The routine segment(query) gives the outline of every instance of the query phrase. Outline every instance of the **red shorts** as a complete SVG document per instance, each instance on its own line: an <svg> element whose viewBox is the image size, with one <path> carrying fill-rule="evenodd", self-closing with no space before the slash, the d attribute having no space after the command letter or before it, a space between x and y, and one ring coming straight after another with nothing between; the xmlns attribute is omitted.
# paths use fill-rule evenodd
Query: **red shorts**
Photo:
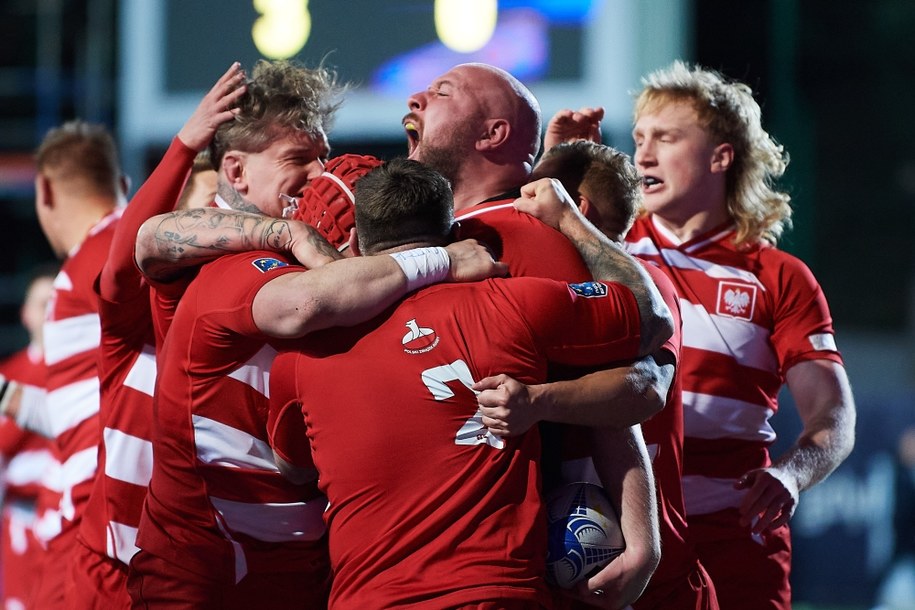
<svg viewBox="0 0 915 610"><path fill-rule="evenodd" d="M738 513L736 508L711 514L688 517L688 531L700 560L712 578L721 608L740 608L744 610L791 610L791 591L789 579L791 555L790 531L787 525L753 538L748 527L741 527L738 522Z"/></svg>
<svg viewBox="0 0 915 610"><path fill-rule="evenodd" d="M289 572L249 573L238 584L230 585L212 580L142 550L132 558L128 571L127 587L135 610L167 609L172 610L238 610L262 607L267 599L271 608L277 610L309 608L318 610L326 608L330 584L329 570L317 570L313 572Z"/></svg>
<svg viewBox="0 0 915 610"><path fill-rule="evenodd" d="M636 610L720 610L715 587L709 575L702 564L697 561L691 570L680 579L672 580L662 583L650 582L644 593L632 606Z"/></svg>
<svg viewBox="0 0 915 610"><path fill-rule="evenodd" d="M50 540L40 559L38 566L36 582L33 589L31 599L27 607L45 610L72 610L65 598L70 585L69 578L70 574L69 567L76 549L78 528L72 524L65 523L63 531Z"/></svg>
<svg viewBox="0 0 915 610"><path fill-rule="evenodd" d="M2 592L4 601L19 602L24 607L30 596L35 580L37 567L40 563L43 550L40 543L35 537L30 527L34 519L34 508L18 509L15 502L8 502L3 511L3 530L0 536L2 540L2 555L0 561L2 568Z"/></svg>
<svg viewBox="0 0 915 610"><path fill-rule="evenodd" d="M126 588L127 568L122 562L98 553L79 541L70 568L68 599L74 607L83 610L128 610L132 604Z"/></svg>

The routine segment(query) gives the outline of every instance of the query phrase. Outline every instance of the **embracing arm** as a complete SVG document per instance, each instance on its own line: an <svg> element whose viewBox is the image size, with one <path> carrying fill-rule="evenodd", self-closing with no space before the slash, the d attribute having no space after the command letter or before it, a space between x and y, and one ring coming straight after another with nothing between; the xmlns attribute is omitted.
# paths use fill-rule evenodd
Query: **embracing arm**
<svg viewBox="0 0 915 610"><path fill-rule="evenodd" d="M309 271L285 274L265 284L256 294L252 308L255 322L260 330L270 336L280 338L298 337L323 328L354 325L375 317L412 290L440 281L475 281L507 274L506 264L494 262L487 248L474 240L466 240L450 244L446 247L419 248L393 253L342 259Z"/></svg>
<svg viewBox="0 0 915 610"><path fill-rule="evenodd" d="M674 376L674 357L669 351L662 349L629 365L598 371L573 380L559 381L528 386L504 374L482 379L473 386L483 415L482 422L494 435L503 437L521 435L535 423L545 421L586 426L625 427L643 422L665 406L667 394Z"/></svg>
<svg viewBox="0 0 915 610"><path fill-rule="evenodd" d="M136 295L141 287L142 276L135 263L133 255L137 234L143 222L152 216L173 210L183 190L196 154L207 145L220 124L233 118L237 112L231 107L244 91L244 74L235 62L206 95L172 142L159 164L130 201L117 225L110 249L110 254L102 270L100 278L100 291L103 298L113 302L123 302Z"/></svg>
<svg viewBox="0 0 915 610"><path fill-rule="evenodd" d="M637 303L640 316L640 346L639 355L643 356L655 352L673 333L673 320L670 312L655 284L641 264L605 235L585 218L559 181L547 177L522 186L520 198L515 201L515 207L538 218L547 224L561 231L574 245L596 280L618 282L631 290Z"/></svg>
<svg viewBox="0 0 915 610"><path fill-rule="evenodd" d="M226 254L260 249L291 254L306 267L315 268L342 257L314 228L300 221L281 219L231 210L215 208L200 208L164 214L151 218L142 225L136 239L136 262L143 274L155 281L167 281L181 274L185 268L197 266Z"/></svg>
<svg viewBox="0 0 915 610"><path fill-rule="evenodd" d="M798 410L803 426L803 431L793 445L768 468L750 471L738 481L737 486L748 491L740 508L742 524L752 526L755 533L779 527L788 522L796 510L800 493L823 480L844 461L854 446L856 413L852 392L844 367L830 360L822 359L801 362L791 367L786 374L787 383Z"/></svg>
<svg viewBox="0 0 915 610"><path fill-rule="evenodd" d="M619 516L626 547L625 551L598 573L578 585L575 594L583 601L602 608L622 608L634 602L643 592L661 557L659 521L653 474L640 426L621 429L589 428L594 463L604 489L613 502Z"/></svg>

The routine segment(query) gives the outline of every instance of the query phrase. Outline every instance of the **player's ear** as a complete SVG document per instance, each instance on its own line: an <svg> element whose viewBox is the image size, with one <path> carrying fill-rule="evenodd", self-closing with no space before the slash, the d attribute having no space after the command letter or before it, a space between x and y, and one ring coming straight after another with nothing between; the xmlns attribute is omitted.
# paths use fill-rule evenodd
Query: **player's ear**
<svg viewBox="0 0 915 610"><path fill-rule="evenodd" d="M348 242L348 246L343 253L345 257L356 257L361 256L361 251L359 247L357 232L354 226L350 231Z"/></svg>
<svg viewBox="0 0 915 610"><path fill-rule="evenodd" d="M231 150L226 152L223 158L221 166L221 172L224 178L230 186L238 192L243 194L247 192L247 186L244 168L244 154L239 151Z"/></svg>
<svg viewBox="0 0 915 610"><path fill-rule="evenodd" d="M578 207L581 212L586 218L590 218L589 214L592 209L592 205L590 201L587 196L583 195L578 195Z"/></svg>
<svg viewBox="0 0 915 610"><path fill-rule="evenodd" d="M49 178L40 172L36 176L35 182L36 196L36 205L43 208L52 208L54 205L53 189Z"/></svg>
<svg viewBox="0 0 915 610"><path fill-rule="evenodd" d="M511 128L507 120L503 119L491 119L484 122L484 130L477 142L477 150L489 150L497 148L504 145L509 139Z"/></svg>
<svg viewBox="0 0 915 610"><path fill-rule="evenodd" d="M722 143L715 147L713 151L711 169L713 173L722 173L727 171L733 163L734 157L734 150L732 145L728 143Z"/></svg>

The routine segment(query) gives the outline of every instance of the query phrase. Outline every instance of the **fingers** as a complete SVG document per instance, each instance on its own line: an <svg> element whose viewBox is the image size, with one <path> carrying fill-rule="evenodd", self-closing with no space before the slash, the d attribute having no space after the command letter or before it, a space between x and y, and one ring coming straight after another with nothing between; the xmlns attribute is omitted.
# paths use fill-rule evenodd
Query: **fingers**
<svg viewBox="0 0 915 610"><path fill-rule="evenodd" d="M473 384L472 389L476 391L481 391L491 389L496 389L506 381L507 376L501 373L500 375L492 376L481 379Z"/></svg>

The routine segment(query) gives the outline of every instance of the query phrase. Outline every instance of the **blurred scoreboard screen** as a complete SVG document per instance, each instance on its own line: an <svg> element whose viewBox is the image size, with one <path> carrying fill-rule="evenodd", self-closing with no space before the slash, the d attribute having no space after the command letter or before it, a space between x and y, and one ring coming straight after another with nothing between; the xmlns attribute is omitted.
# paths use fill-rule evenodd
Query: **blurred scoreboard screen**
<svg viewBox="0 0 915 610"><path fill-rule="evenodd" d="M575 82L583 78L584 36L602 0L389 0L222 0L213 3L200 0L167 0L163 23L165 61L164 88L167 95L199 90L209 84L236 59L249 71L258 59L268 57L271 49L282 50L275 58L289 57L311 67L323 61L337 70L341 77L368 93L402 97L427 86L431 79L459 63L479 61L500 66L527 83ZM481 37L482 47L461 52L444 43L448 29L464 27L451 37L458 42Z"/></svg>

